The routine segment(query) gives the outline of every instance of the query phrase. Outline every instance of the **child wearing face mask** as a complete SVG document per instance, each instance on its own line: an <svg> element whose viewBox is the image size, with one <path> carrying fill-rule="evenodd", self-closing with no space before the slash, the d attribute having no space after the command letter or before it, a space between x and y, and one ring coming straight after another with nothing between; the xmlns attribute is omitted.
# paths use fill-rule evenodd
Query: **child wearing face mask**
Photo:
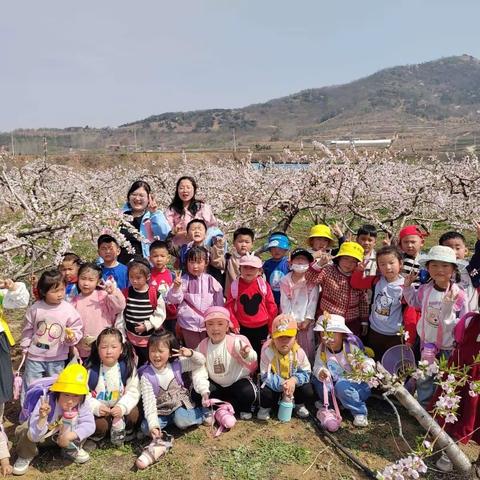
<svg viewBox="0 0 480 480"><path fill-rule="evenodd" d="M298 248L291 253L289 262L291 271L284 277L280 280L280 309L283 314L291 315L297 323L298 332L297 336L297 340L299 344L305 352L310 361L313 361L315 352L314 347L314 336L313 329L316 309L319 296L319 286L308 284L305 278L310 263L314 261L311 253L304 249Z"/></svg>

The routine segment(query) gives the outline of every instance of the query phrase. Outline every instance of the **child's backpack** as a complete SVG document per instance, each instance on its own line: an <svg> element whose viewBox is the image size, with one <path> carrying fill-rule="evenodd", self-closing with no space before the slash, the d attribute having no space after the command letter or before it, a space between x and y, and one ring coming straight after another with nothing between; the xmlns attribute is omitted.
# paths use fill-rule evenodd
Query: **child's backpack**
<svg viewBox="0 0 480 480"><path fill-rule="evenodd" d="M257 369L258 365L257 361L249 362L245 360L235 348L235 340L237 339L251 348L251 344L247 337L240 335L235 335L229 334L225 336L226 340L226 344L228 353L240 364L244 367L248 369L251 374L255 373ZM209 339L205 337L200 343L196 349L206 357L207 355L208 347L208 343Z"/></svg>
<svg viewBox="0 0 480 480"><path fill-rule="evenodd" d="M91 392L94 391L98 383L99 376L100 370L100 365L95 365L88 369L89 373L88 380L88 387ZM122 384L125 386L128 380L127 373L127 366L126 362L122 360L123 361L119 361L120 371Z"/></svg>
<svg viewBox="0 0 480 480"><path fill-rule="evenodd" d="M236 423L235 412L232 405L227 402L215 399L208 399L208 406L212 407L216 406L217 408L214 414L214 419L218 424L218 428L214 436L217 437L226 429L230 429L234 427Z"/></svg>
<svg viewBox="0 0 480 480"><path fill-rule="evenodd" d="M151 384L154 392L155 397L157 397L160 391L160 386L156 375L153 368L150 364L146 364L139 368L138 373L140 379L143 376L145 376ZM178 384L183 387L184 383L182 376L181 364L179 360L174 360L170 364L173 371L174 377Z"/></svg>
<svg viewBox="0 0 480 480"><path fill-rule="evenodd" d="M463 343L465 335L465 330L467 325L466 325L468 320L478 315L480 316L477 312L470 312L466 314L459 320L459 321L454 328L454 336L455 342L457 346Z"/></svg>
<svg viewBox="0 0 480 480"><path fill-rule="evenodd" d="M31 415L41 397L48 396L48 400L51 408L51 411L47 417L47 421L50 422L53 418L55 407L55 399L53 395L48 395L49 389L57 379L57 376L51 376L38 379L32 382L26 391L23 403L19 416L19 422L24 423Z"/></svg>
<svg viewBox="0 0 480 480"><path fill-rule="evenodd" d="M340 428L342 420L335 394L334 388L332 382L328 380L332 387L332 398L334 409L329 409L329 401L328 394L327 381L323 381L323 408L320 408L317 412L317 417L321 424L323 428L330 432L335 432Z"/></svg>
<svg viewBox="0 0 480 480"><path fill-rule="evenodd" d="M238 296L239 282L238 278L231 283L231 296L235 302L234 303L234 307L235 313L237 310L237 300ZM264 300L266 298L268 291L267 287L267 283L263 277L259 276L258 275L257 280L257 281L261 294Z"/></svg>

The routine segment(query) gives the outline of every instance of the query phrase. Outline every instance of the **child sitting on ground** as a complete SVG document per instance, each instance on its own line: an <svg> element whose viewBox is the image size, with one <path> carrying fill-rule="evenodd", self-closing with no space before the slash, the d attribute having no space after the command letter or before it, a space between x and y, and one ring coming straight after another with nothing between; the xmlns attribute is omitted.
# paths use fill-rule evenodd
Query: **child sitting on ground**
<svg viewBox="0 0 480 480"><path fill-rule="evenodd" d="M312 378L312 383L318 396L323 404L323 382L328 382L327 384L330 394L335 394L343 406L350 411L354 418L353 424L358 427L364 427L368 425L366 401L370 395L370 387L364 382L359 383L346 378L346 374L352 371L351 359L349 355L361 356L366 368L374 369L374 361L361 353L356 342L350 340L348 335L352 335L352 331L346 326L344 317L335 314L320 316L314 330L321 332L321 342L317 350ZM327 327L325 332L324 323Z"/></svg>
<svg viewBox="0 0 480 480"><path fill-rule="evenodd" d="M292 315L296 321L298 330L297 340L311 362L313 361L315 353L314 336L313 329L315 321L315 315L319 294L319 286L308 284L305 279L305 275L308 270L310 262L313 262L313 256L306 249L298 248L291 253L289 262L291 271L286 276L281 279L280 284L281 298L280 307L282 314Z"/></svg>
<svg viewBox="0 0 480 480"><path fill-rule="evenodd" d="M175 278L173 286L169 291L167 295L167 301L177 306L177 330L180 330L185 345L189 348L195 349L198 345L207 335L205 329L203 318L207 309L212 306L223 306L224 300L221 285L210 275L204 272L206 271L208 252L204 247L195 246L190 249L187 256L187 272L180 277Z"/></svg>
<svg viewBox="0 0 480 480"><path fill-rule="evenodd" d="M71 364L62 371L51 386L48 393L44 396L42 389L37 387L27 394L26 404L34 403L26 421L17 427L15 433L18 457L14 465L13 475L22 475L26 473L31 462L38 453L38 443L46 446L55 444L62 448L63 456L77 463L85 463L90 459L89 454L82 448L82 444L95 430L95 424L93 415L89 406L85 399L88 393L87 376L87 370L79 364Z"/></svg>
<svg viewBox="0 0 480 480"><path fill-rule="evenodd" d="M329 261L329 257L321 257L311 264L306 275L307 281L320 287L321 293L319 304L319 311L326 311L340 315L344 317L349 328L356 336L361 334L361 325L368 322L369 307L365 291L352 288L350 284L350 278L359 262L363 261L363 249L357 242L344 242L341 246L338 253L333 259L333 263L324 265Z"/></svg>
<svg viewBox="0 0 480 480"><path fill-rule="evenodd" d="M297 329L297 323L291 316L282 314L276 317L272 326L272 339L262 350L260 365L260 374L262 385L260 389L259 408L257 415L258 420L269 420L271 409L276 406L281 398L294 400L295 406L294 411L299 418L307 418L309 413L304 404L312 398L313 391L310 382L311 366L305 353L296 341Z"/></svg>
<svg viewBox="0 0 480 480"><path fill-rule="evenodd" d="M126 305L125 297L122 293L116 286L116 282L108 281L105 283L101 283L102 270L99 266L93 263L85 263L81 265L78 274L78 289L80 292L71 302L79 313L82 319L83 329L83 337L77 345L78 351L82 360L84 360L89 356L91 349L91 345L96 339L99 333L106 327L112 327L116 324L117 317L124 309ZM100 286L104 287L102 290Z"/></svg>
<svg viewBox="0 0 480 480"><path fill-rule="evenodd" d="M435 357L449 357L454 346L453 330L460 317L467 313L468 307L465 293L452 279L453 275L458 273L456 254L450 247L442 246L433 246L422 262L426 267L431 279L427 284L423 284L417 289L412 285L418 275L412 273L405 278L404 287L404 297L409 305L421 311L421 316L417 326L417 332L420 339L420 348L422 360L432 363ZM420 404L426 407L435 389L433 376L417 380L417 397Z"/></svg>
<svg viewBox="0 0 480 480"><path fill-rule="evenodd" d="M13 396L13 382L14 382L10 350L15 343L14 339L4 314L4 309L27 308L29 300L29 293L24 283L14 281L10 279L0 279L0 370L2 373L0 377L0 426L3 421L4 406L5 402L10 401Z"/></svg>
<svg viewBox="0 0 480 480"><path fill-rule="evenodd" d="M391 347L402 343L402 339L399 333L403 325L403 311L405 306L402 302L404 278L400 273L402 265L402 255L395 246L384 246L377 252L376 259L378 265L377 276L364 276L365 262L359 263L356 270L351 277L351 287L358 289L370 289L372 293L371 310L368 323L362 325L362 336L367 336L366 344L374 350L376 360L381 361L383 354Z"/></svg>
<svg viewBox="0 0 480 480"><path fill-rule="evenodd" d="M140 366L148 361L147 345L149 337L155 330L159 330L162 326L166 317L166 310L165 303L162 297L158 295L157 289L149 284L151 270L150 263L145 259L141 257L137 257L128 263L128 269L129 281L131 286L123 291L126 301L126 305L123 316L124 322L120 330L126 330L127 338L133 346L138 359L137 365Z"/></svg>
<svg viewBox="0 0 480 480"><path fill-rule="evenodd" d="M289 271L288 254L290 247L290 242L288 236L282 232L274 232L269 237L267 247L272 257L263 263L263 269L265 277L271 288L278 308L280 308L280 281Z"/></svg>
<svg viewBox="0 0 480 480"><path fill-rule="evenodd" d="M184 347L180 348L177 340L171 332L165 331L163 333L155 334L150 337L148 344L149 363L139 371L140 377L141 393L145 417L141 425L143 433L152 437L153 441L144 451L137 460L136 464L139 469L143 469L155 462L166 452L166 445L155 442L162 439L162 430L172 423L179 429L185 429L191 426L211 422L206 409L195 406L191 399L188 391L183 384L182 373L192 371L204 365L205 359L202 354Z"/></svg>
<svg viewBox="0 0 480 480"><path fill-rule="evenodd" d="M240 277L231 284L230 289L226 294L227 298L226 307L229 311L235 330L247 337L259 358L263 341L267 338L273 320L277 314L277 308L271 288L261 275L262 271L262 262L260 258L252 254L245 254L239 260L240 272Z"/></svg>
<svg viewBox="0 0 480 480"><path fill-rule="evenodd" d="M20 343L23 354L27 356L25 363L25 369L23 379L24 391L33 381L46 376L52 376L59 373L64 369L69 353L69 348L77 344L83 336L82 330L83 326L80 315L74 307L65 301L65 287L64 278L58 270L50 270L43 273L38 282L38 292L40 299L31 306L26 313L25 322Z"/></svg>
<svg viewBox="0 0 480 480"><path fill-rule="evenodd" d="M104 261L100 264L102 271L102 278L104 281L113 280L116 282L116 286L121 290L128 287L128 268L117 260L119 255L120 255L121 249L117 241L113 236L106 234L101 234L97 240L98 252L99 257Z"/></svg>
<svg viewBox="0 0 480 480"><path fill-rule="evenodd" d="M466 258L468 251L465 238L461 233L453 231L443 233L439 239L439 245L450 247L455 251L460 275L460 285L465 292L467 297L469 311L478 311L479 307L478 303L479 299L477 288L474 287L469 271L466 269L473 270L479 268L480 262L476 259L480 254L480 242L477 243L474 255L470 264ZM480 225L476 225L477 235L477 239L480 240ZM478 263L474 265L476 261Z"/></svg>
<svg viewBox="0 0 480 480"><path fill-rule="evenodd" d="M241 335L230 334L229 330L233 327L228 310L222 307L210 307L205 313L205 322L208 338L201 341L197 349L206 359L206 365L193 373L193 383L197 398L200 396L204 404L210 397L231 403L235 412L239 412L242 420L252 419L252 409L257 396L257 389L251 378L251 374L257 370L257 356L248 339Z"/></svg>
<svg viewBox="0 0 480 480"><path fill-rule="evenodd" d="M137 405L140 398L140 391L139 380L134 363L134 359L130 344L123 342L122 334L117 328L108 327L101 331L93 345L90 356L87 362L87 368L89 372L88 384L90 392L89 403L95 417L95 432L91 439L96 442L102 441L109 432L111 443L115 446L122 446L127 436L132 434L138 422L140 414Z"/></svg>
<svg viewBox="0 0 480 480"><path fill-rule="evenodd" d="M253 247L254 237L254 231L249 228L244 227L240 227L233 233L233 247L230 253L225 254L225 266L224 268L225 272L224 293L229 292L232 282L238 278L240 274L240 267L239 262L241 257L251 252Z"/></svg>

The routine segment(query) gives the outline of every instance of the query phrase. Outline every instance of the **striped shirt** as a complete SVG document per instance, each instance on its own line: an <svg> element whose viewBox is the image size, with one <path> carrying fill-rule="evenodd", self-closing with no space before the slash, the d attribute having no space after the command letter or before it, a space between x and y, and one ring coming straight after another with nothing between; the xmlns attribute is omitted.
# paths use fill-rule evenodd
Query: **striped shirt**
<svg viewBox="0 0 480 480"><path fill-rule="evenodd" d="M129 287L128 292L128 296L126 302L126 307L124 311L124 316L127 330L138 335L135 331L135 327L149 320L154 311L153 307L150 302L149 295L149 291L141 292L136 291L133 287ZM145 336L149 335L147 330L140 335Z"/></svg>

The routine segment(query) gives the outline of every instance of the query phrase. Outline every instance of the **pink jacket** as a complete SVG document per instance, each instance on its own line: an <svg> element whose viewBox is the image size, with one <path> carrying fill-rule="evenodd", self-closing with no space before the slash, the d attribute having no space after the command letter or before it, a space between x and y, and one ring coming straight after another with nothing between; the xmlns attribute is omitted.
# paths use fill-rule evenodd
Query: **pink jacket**
<svg viewBox="0 0 480 480"><path fill-rule="evenodd" d="M91 336L96 338L103 329L115 326L117 315L121 313L124 309L126 304L125 298L121 290L117 288L113 293L109 295L103 290L96 290L87 296L80 294L73 298L72 304L79 313L82 319L83 327L82 332L84 337ZM84 358L90 354L90 349L84 342L80 342L77 347L81 357Z"/></svg>
<svg viewBox="0 0 480 480"><path fill-rule="evenodd" d="M179 214L171 208L168 208L165 214L166 218L172 229L178 225L182 226L185 231L189 222L195 218L204 220L207 224L207 228L217 226L217 221L210 206L205 203L201 203L201 207L194 216L193 216L189 210L185 209L182 215ZM176 235L173 240L174 245L182 245L187 243L187 237Z"/></svg>
<svg viewBox="0 0 480 480"><path fill-rule="evenodd" d="M20 344L23 352L28 352L28 358L37 361L59 361L67 359L70 346L76 345L82 337L82 321L80 315L72 305L63 300L59 305L50 305L41 300L36 302L27 310L25 323ZM66 327L72 330L74 337L71 341L66 340Z"/></svg>

